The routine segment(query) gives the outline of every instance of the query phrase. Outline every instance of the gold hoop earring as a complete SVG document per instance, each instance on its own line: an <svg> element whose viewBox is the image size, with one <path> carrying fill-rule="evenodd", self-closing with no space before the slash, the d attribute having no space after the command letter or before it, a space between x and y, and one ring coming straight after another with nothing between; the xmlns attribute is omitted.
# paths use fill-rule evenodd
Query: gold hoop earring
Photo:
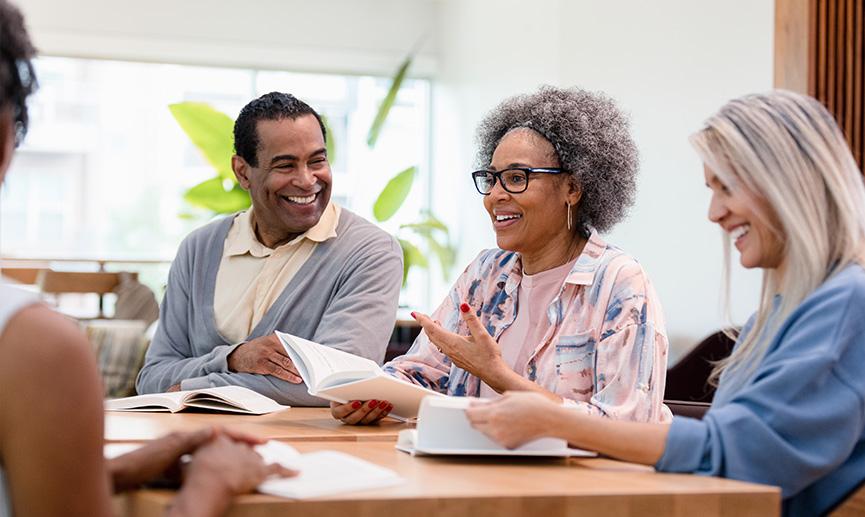
<svg viewBox="0 0 865 517"><path fill-rule="evenodd" d="M572 229L572 220L571 205L568 201L567 206L567 229L570 230Z"/></svg>

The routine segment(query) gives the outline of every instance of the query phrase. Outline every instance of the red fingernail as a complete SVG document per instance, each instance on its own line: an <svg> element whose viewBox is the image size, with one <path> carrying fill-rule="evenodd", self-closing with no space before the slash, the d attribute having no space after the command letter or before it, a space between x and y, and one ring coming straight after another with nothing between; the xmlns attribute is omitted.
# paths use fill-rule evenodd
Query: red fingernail
<svg viewBox="0 0 865 517"><path fill-rule="evenodd" d="M362 402L360 401L354 401L352 404L352 408L354 409L358 409L362 406Z"/></svg>
<svg viewBox="0 0 865 517"><path fill-rule="evenodd" d="M417 317L416 312L411 312L410 314L413 319L417 319Z"/></svg>
<svg viewBox="0 0 865 517"><path fill-rule="evenodd" d="M387 409L387 412L393 411L391 410L395 407L391 404L390 404Z"/></svg>
<svg viewBox="0 0 865 517"><path fill-rule="evenodd" d="M468 313L470 310L470 306L466 303L462 303L460 307L460 310L464 313Z"/></svg>
<svg viewBox="0 0 865 517"><path fill-rule="evenodd" d="M378 405L378 401L376 400L373 400L369 401L369 407L372 408L376 408Z"/></svg>

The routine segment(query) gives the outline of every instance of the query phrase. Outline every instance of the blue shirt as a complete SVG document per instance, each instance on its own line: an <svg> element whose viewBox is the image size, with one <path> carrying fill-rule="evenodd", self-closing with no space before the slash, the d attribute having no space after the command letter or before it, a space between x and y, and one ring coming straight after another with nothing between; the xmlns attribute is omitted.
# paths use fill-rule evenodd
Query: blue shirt
<svg viewBox="0 0 865 517"><path fill-rule="evenodd" d="M782 490L784 514L792 516L822 514L839 502L865 480L865 271L860 265L850 265L826 281L805 299L780 326L754 374L745 380L723 377L712 406L701 421L677 416L671 425L664 454L655 466L660 471L691 472L779 486Z"/></svg>

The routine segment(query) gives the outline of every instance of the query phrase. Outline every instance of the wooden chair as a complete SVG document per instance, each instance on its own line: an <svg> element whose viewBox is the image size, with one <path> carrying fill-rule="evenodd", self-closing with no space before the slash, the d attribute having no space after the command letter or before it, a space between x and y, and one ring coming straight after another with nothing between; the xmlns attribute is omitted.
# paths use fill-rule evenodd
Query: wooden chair
<svg viewBox="0 0 865 517"><path fill-rule="evenodd" d="M4 267L2 270L2 276L24 285L33 285L37 284L40 273L46 270L43 268L13 267Z"/></svg>
<svg viewBox="0 0 865 517"><path fill-rule="evenodd" d="M99 295L98 318L104 318L104 295L114 292L121 280L121 273L115 272L85 272L55 271L50 269L40 270L40 272L36 283L43 293L58 295L75 293L82 294L92 293ZM137 279L137 273L131 273L133 277Z"/></svg>

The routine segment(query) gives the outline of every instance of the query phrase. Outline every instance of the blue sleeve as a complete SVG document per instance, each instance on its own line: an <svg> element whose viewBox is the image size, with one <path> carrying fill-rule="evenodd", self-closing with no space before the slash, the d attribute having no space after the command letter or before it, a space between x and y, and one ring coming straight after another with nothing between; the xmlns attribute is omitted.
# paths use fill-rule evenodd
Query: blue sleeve
<svg viewBox="0 0 865 517"><path fill-rule="evenodd" d="M865 305L865 296L851 297L851 289L835 289L807 299L781 327L776 338L778 345L769 352L749 382L727 404L709 410L702 421L676 417L670 427L664 454L655 466L660 471L691 472L780 486L785 498L792 496L835 469L847 459L862 434L865 421L863 398L865 384L844 373L849 364L858 369L865 363L865 328L862 310Z"/></svg>

